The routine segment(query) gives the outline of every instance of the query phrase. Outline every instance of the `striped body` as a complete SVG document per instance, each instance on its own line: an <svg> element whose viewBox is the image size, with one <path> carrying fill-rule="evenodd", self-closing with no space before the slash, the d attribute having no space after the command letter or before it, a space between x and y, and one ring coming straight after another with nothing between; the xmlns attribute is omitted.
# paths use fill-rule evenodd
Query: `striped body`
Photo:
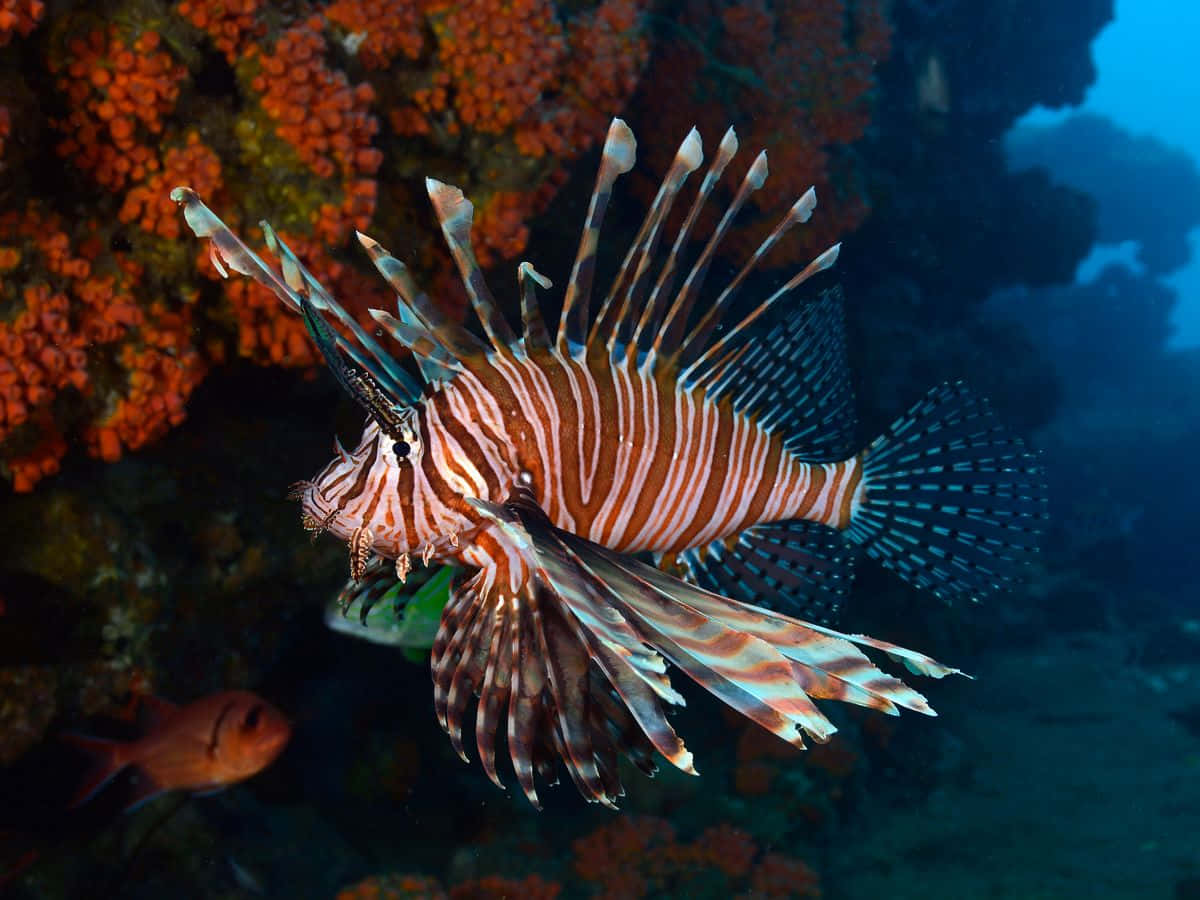
<svg viewBox="0 0 1200 900"><path fill-rule="evenodd" d="M830 463L806 463L785 449L782 439L759 426L754 417L734 411L730 403L709 400L701 389L682 390L670 380L593 354L586 365L548 350L527 355L492 355L435 392L418 408L420 463L397 460L391 439L370 424L354 453L340 455L314 480L304 499L304 512L347 541L357 528L371 529L373 552L391 558L432 548L431 558L460 561L474 556L469 539L478 532L480 519L463 501L464 495L503 503L521 474L553 524L616 551L674 553L734 535L758 523L803 518L839 529L847 527L862 490L860 458ZM454 548L446 535L465 538Z"/></svg>

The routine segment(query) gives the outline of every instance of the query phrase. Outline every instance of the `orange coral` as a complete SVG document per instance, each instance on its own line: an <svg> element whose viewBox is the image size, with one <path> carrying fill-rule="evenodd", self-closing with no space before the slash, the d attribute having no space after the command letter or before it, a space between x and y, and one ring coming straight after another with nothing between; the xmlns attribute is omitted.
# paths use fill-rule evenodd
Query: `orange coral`
<svg viewBox="0 0 1200 900"><path fill-rule="evenodd" d="M128 223L136 222L142 229L168 239L179 238L181 224L177 206L169 197L170 190L176 185L185 184L191 186L203 196L211 197L221 186L221 161L214 151L202 143L197 132L188 133L185 146L169 148L164 156L162 169L128 191L118 214L120 221Z"/></svg>
<svg viewBox="0 0 1200 900"><path fill-rule="evenodd" d="M176 7L177 12L194 26L206 32L231 65L242 53L250 39L260 36L265 32L265 25L257 20L258 0L221 0L215 3L210 0L182 0Z"/></svg>
<svg viewBox="0 0 1200 900"><path fill-rule="evenodd" d="M47 424L45 436L31 451L9 459L7 463L11 474L13 490L18 493L30 492L42 478L55 474L59 471L61 459L66 455L67 445L60 434L55 431L52 424Z"/></svg>
<svg viewBox="0 0 1200 900"><path fill-rule="evenodd" d="M446 900L446 893L436 879L418 875L397 874L391 875L372 876L339 891L336 900Z"/></svg>
<svg viewBox="0 0 1200 900"><path fill-rule="evenodd" d="M43 0L0 0L0 48L8 43L14 32L24 38L29 35L43 16L45 9Z"/></svg>
<svg viewBox="0 0 1200 900"><path fill-rule="evenodd" d="M602 898L638 898L648 896L690 895L697 883L704 882L706 894L719 895L711 879L723 877L726 896L738 896L737 887L748 883L755 893L748 895L820 897L817 876L802 862L771 854L759 858L759 848L748 834L732 826L720 825L708 829L690 844L676 842L674 829L667 821L650 817L636 817L614 820L574 842L575 870L583 880L595 883ZM776 892L787 876L795 878L791 894Z"/></svg>
<svg viewBox="0 0 1200 900"><path fill-rule="evenodd" d="M111 190L118 190L130 180L140 180L158 167L158 160L149 142L163 130L163 117L173 109L185 71L165 50L159 50L160 38L156 31L145 30L130 44L115 25L105 30L94 30L85 37L68 41L69 63L51 60L51 70L59 75L57 83L69 102L68 118L56 124L68 135L57 147L59 155L72 158L78 167L91 173L98 183Z"/></svg>
<svg viewBox="0 0 1200 900"><path fill-rule="evenodd" d="M346 31L346 36L343 42L347 49L352 48L367 69L386 69L399 53L413 60L420 55L423 43L420 11L417 2L396 3L385 0L336 0L323 10L326 18Z"/></svg>
<svg viewBox="0 0 1200 900"><path fill-rule="evenodd" d="M83 432L90 452L107 460L119 457L123 448L139 448L182 420L187 397L205 374L205 363L191 344L191 324L187 312L174 312L160 301L143 308L133 292L143 279L143 267L119 254L104 257L102 271L98 267L102 242L92 237L74 243L57 217L47 216L31 206L23 213L0 216L0 308L15 310L7 321L0 321L0 449L15 490L29 491L41 477L55 472L68 444L51 404L67 388L85 398ZM95 222L82 222L84 231L93 236L99 228Z"/></svg>
<svg viewBox="0 0 1200 900"><path fill-rule="evenodd" d="M770 853L765 855L753 872L751 878L751 886L755 897L783 900L787 898L818 898L822 896L818 875L804 862L777 854Z"/></svg>
<svg viewBox="0 0 1200 900"><path fill-rule="evenodd" d="M444 82L454 86L449 98L460 122L480 132L500 133L524 116L551 85L566 54L566 37L550 0L468 0L458 3L434 2L429 5ZM438 112L445 103L448 94L436 90L420 92L413 98L425 112Z"/></svg>
<svg viewBox="0 0 1200 900"><path fill-rule="evenodd" d="M556 900L563 888L558 883L545 880L535 873L521 880L508 879L495 876L490 876L467 882L452 887L450 891L450 900L514 900L519 897L523 900Z"/></svg>
<svg viewBox="0 0 1200 900"><path fill-rule="evenodd" d="M853 158L840 149L861 137L870 123L874 69L889 53L891 32L883 0L803 0L786 4L769 4L762 0L689 0L676 25L680 37L658 50L641 102L659 132L681 137L696 123L707 140L715 143L729 123L735 123L742 148L768 150L771 176L765 188L753 194L746 212L723 243L722 252L742 259L759 244L808 186L816 185L823 212L793 238L780 244L767 259L768 264L782 264L824 248L863 222L869 211L869 201ZM652 170L664 170L674 149L669 142L658 142L648 148ZM720 209L709 209L695 231L705 235L715 224ZM683 92L676 89L679 84L692 86ZM647 197L655 186L643 185Z"/></svg>
<svg viewBox="0 0 1200 900"><path fill-rule="evenodd" d="M106 461L114 461L120 457L123 447L136 450L165 433L169 427L180 424L186 416L185 406L187 398L204 377L208 366L190 342L191 321L187 312L170 312L160 302L151 306L146 324L140 329L140 346L129 342L122 347L119 362L126 373L127 385L125 392L114 395L112 411L85 432L89 453Z"/></svg>
<svg viewBox="0 0 1200 900"><path fill-rule="evenodd" d="M312 17L307 21L284 31L271 53L259 53L260 73L252 81L253 88L262 95L262 108L275 120L277 133L295 149L302 161L320 177L374 175L382 160L382 154L370 145L379 125L369 109L374 99L374 88L364 83L351 87L344 73L327 68L323 60L326 48L321 32L323 24L321 17Z"/></svg>

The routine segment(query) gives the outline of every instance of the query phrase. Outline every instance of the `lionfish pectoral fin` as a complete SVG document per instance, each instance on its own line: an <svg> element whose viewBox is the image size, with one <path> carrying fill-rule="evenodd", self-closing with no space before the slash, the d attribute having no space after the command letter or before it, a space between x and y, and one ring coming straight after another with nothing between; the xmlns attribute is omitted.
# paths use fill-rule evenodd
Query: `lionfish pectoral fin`
<svg viewBox="0 0 1200 900"><path fill-rule="evenodd" d="M518 493L500 510L489 504L476 505L526 542L536 574L603 649L616 652L658 697L674 703L677 697L660 668L663 656L728 705L787 741L802 747L802 733L823 741L836 730L810 698L835 699L895 714L902 707L928 714L933 712L920 694L877 669L854 644L878 648L918 667L925 674L948 674L954 671L917 652L837 632L712 593L670 576L653 567L554 527L527 495ZM626 682L613 682L619 693Z"/></svg>
<svg viewBox="0 0 1200 900"><path fill-rule="evenodd" d="M705 589L743 602L754 603L760 598L771 597L770 609L782 609L807 621L833 625L853 582L855 563L859 552L837 530L805 519L752 526L738 535L679 553L679 559L687 569L690 581Z"/></svg>
<svg viewBox="0 0 1200 900"><path fill-rule="evenodd" d="M642 771L653 771L652 753L655 749L686 772L694 772L690 755L667 721L662 704L683 704L667 679L665 662L604 598L604 587L551 544L543 548L542 518L530 517L531 527L509 507L472 499L473 506L488 519L487 532L504 550L503 556L457 585L445 610L432 653L436 713L456 749L465 757L461 727L471 695L477 695L476 744L485 772L499 785L494 756L496 734L504 722L512 765L524 794L538 806L535 775L547 781L553 773L548 761L558 757L584 798L612 807L624 793L619 776L619 755L627 755ZM515 591L508 572L515 568L526 574Z"/></svg>

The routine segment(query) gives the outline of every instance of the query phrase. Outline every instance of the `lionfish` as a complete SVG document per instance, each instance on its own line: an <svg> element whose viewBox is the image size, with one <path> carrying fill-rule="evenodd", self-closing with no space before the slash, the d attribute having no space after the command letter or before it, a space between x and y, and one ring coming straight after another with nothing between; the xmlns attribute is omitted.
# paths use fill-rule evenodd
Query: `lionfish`
<svg viewBox="0 0 1200 900"><path fill-rule="evenodd" d="M655 752L694 775L693 759L664 712L685 700L669 681L667 662L757 724L802 749L804 734L823 743L837 730L813 701L830 698L898 715L898 707L935 715L921 694L876 668L860 647L880 651L918 674L939 678L957 671L911 649L829 628L860 548L908 581L946 598L978 596L1010 582L1035 546L1044 502L1038 461L961 384L938 387L858 453L839 292L800 304L764 336L751 326L838 257L836 244L733 323L726 320L739 289L787 230L809 219L817 203L813 189L805 193L715 299L699 302L707 271L734 217L768 176L765 152L754 159L711 235L686 273L681 262L701 212L738 147L733 128L724 135L668 250L658 253L669 213L704 154L695 128L685 137L599 309L590 315L599 232L616 179L634 166L636 145L632 130L618 118L610 127L555 333L543 321L535 291L552 285L526 261L518 266L523 330L516 334L493 299L471 246L472 205L457 188L427 178L427 191L484 336L451 320L417 284L403 263L365 234L357 237L397 296L395 313L373 308L375 337L337 303L265 222L261 227L280 268L266 264L185 187L172 191L196 237L209 238L212 262L255 278L300 315L339 383L369 414L361 440L296 489L306 527L348 542L352 577L343 596L376 599L410 572L414 558L460 566L430 655L436 715L464 761L463 720L475 696L475 742L484 771L497 785L496 734L505 733L513 771L527 799L539 807L536 780L553 782L557 758L586 799L610 806L624 793L617 767L622 753L647 774L655 772ZM374 338L385 333L415 358L420 381ZM809 622L754 602L808 613Z"/></svg>

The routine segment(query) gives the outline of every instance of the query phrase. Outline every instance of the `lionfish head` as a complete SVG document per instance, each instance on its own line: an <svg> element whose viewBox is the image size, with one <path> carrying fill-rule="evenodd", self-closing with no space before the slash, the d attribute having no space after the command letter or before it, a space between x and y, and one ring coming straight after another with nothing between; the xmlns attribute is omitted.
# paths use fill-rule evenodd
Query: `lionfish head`
<svg viewBox="0 0 1200 900"><path fill-rule="evenodd" d="M414 467L419 465L422 449L416 424L417 410L407 407L397 429L386 428L374 417L367 419L361 438L353 450L348 451L336 440L334 457L313 479L295 484L292 496L301 502L303 527L315 533L328 532L343 540L350 541L365 529L371 529L371 549L396 555L417 549L422 536L408 533L415 520Z"/></svg>

